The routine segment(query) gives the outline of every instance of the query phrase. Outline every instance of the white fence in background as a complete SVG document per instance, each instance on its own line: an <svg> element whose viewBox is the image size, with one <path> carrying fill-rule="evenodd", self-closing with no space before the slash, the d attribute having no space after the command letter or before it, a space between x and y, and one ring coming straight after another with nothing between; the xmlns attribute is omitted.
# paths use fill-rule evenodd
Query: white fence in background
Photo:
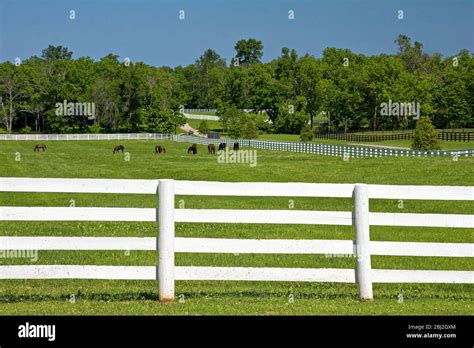
<svg viewBox="0 0 474 348"><path fill-rule="evenodd" d="M168 134L150 133L114 133L110 134L0 134L0 140L27 141L73 141L82 140L86 141L91 140L164 140L162 139L171 140L172 135Z"/></svg>
<svg viewBox="0 0 474 348"><path fill-rule="evenodd" d="M370 241L369 226L414 226L456 228L474 228L474 215L456 214L425 214L369 212L369 199L463 200L474 201L474 186L407 186L347 184L279 183L237 183L161 180L0 178L0 192L59 192L137 194L158 194L158 208L50 207L0 207L0 220L7 221L159 221L159 232L157 238L141 237L20 237L0 236L0 249L7 250L158 250L158 266L41 265L0 265L0 279L137 279L158 280L160 301L173 301L175 294L175 280L221 280L332 282L359 283L360 299L373 299L372 283L474 283L474 271L371 269L370 255L377 255L451 257L474 257L474 243L442 243ZM313 240L194 238L175 238L175 222L353 225L356 233L356 240ZM357 269L320 268L277 268L174 266L174 254L186 253L338 254L353 254L357 259ZM342 197L354 199L355 212L326 211L203 209L175 209L175 195L226 196Z"/></svg>
<svg viewBox="0 0 474 348"><path fill-rule="evenodd" d="M206 145L211 143L216 144L223 142L230 144L237 142L243 147L249 147L259 149L312 154L350 158L405 157L451 157L455 159L462 156L474 156L474 149L456 150L441 150L419 151L367 146L355 146L333 145L310 142L289 142L271 141L251 139L233 139L229 138L213 139L195 136L152 133L117 133L115 134L0 134L0 140L31 141L53 141L60 140L64 141L89 140L168 140L182 142L196 143Z"/></svg>
<svg viewBox="0 0 474 348"><path fill-rule="evenodd" d="M183 113L184 117L188 119L208 120L216 121L220 120L218 116L206 115L199 114L195 114Z"/></svg>
<svg viewBox="0 0 474 348"><path fill-rule="evenodd" d="M217 109L186 109L182 110L186 113L193 112L201 112L212 113L216 113L217 111Z"/></svg>

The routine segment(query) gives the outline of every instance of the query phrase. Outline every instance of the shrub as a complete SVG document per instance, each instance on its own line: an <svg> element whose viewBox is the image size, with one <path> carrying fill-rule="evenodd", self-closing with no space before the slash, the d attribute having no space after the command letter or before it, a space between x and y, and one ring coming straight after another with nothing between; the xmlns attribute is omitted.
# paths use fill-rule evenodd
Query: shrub
<svg viewBox="0 0 474 348"><path fill-rule="evenodd" d="M440 143L438 139L438 134L437 130L433 126L429 117L421 117L417 122L416 128L413 133L413 138L411 146L411 149L416 150L437 150L441 149Z"/></svg>
<svg viewBox="0 0 474 348"><path fill-rule="evenodd" d="M102 129L102 127L97 123L95 123L91 125L88 125L88 132L91 133L96 134L101 133Z"/></svg>
<svg viewBox="0 0 474 348"><path fill-rule="evenodd" d="M202 120L199 125L198 130L201 134L206 134L209 130L208 124L206 120Z"/></svg>
<svg viewBox="0 0 474 348"><path fill-rule="evenodd" d="M300 140L303 142L307 142L311 141L313 137L313 133L311 128L310 125L307 124L303 126L303 127L300 134Z"/></svg>
<svg viewBox="0 0 474 348"><path fill-rule="evenodd" d="M19 132L24 134L28 134L32 133L32 128L28 126L23 127L25 128L20 129L20 131Z"/></svg>
<svg viewBox="0 0 474 348"><path fill-rule="evenodd" d="M236 138L241 138L243 134L243 125L241 121L237 120L236 119L229 127L229 135L233 138L238 139Z"/></svg>
<svg viewBox="0 0 474 348"><path fill-rule="evenodd" d="M244 124L243 127L243 138L248 139L254 139L258 138L258 131L256 123L251 119L247 119Z"/></svg>

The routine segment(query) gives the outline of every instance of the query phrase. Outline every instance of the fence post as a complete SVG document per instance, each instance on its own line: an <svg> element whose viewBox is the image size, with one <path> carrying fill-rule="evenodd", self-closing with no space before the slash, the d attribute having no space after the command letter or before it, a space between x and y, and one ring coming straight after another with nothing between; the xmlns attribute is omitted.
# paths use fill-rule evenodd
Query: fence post
<svg viewBox="0 0 474 348"><path fill-rule="evenodd" d="M159 233L157 241L157 248L159 253L158 260L158 268L159 298L160 302L170 302L174 301L175 295L174 255L175 222L174 219L174 180L170 179L158 180L158 201L159 205L157 210L159 225Z"/></svg>
<svg viewBox="0 0 474 348"><path fill-rule="evenodd" d="M361 300L373 300L373 293L371 275L370 233L369 218L369 209L368 186L365 184L356 184L354 188L354 203L355 207L354 222L356 233L356 245L357 267L356 277L359 288L359 296Z"/></svg>

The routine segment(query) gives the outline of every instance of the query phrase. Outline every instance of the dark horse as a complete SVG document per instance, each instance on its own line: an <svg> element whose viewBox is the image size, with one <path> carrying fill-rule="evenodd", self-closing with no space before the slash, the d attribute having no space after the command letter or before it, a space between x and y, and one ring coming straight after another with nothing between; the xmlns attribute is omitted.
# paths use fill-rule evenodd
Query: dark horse
<svg viewBox="0 0 474 348"><path fill-rule="evenodd" d="M46 145L42 144L36 144L34 148L34 152L39 152L41 148L43 151L43 153L46 149Z"/></svg>
<svg viewBox="0 0 474 348"><path fill-rule="evenodd" d="M166 153L166 150L164 146L158 145L156 146L155 147L155 154L158 153L158 154L165 153Z"/></svg>
<svg viewBox="0 0 474 348"><path fill-rule="evenodd" d="M215 154L216 151L215 146L214 144L208 144L208 153L211 154Z"/></svg>
<svg viewBox="0 0 474 348"><path fill-rule="evenodd" d="M191 145L188 149L188 154L192 153L194 156L197 152L197 143L196 145L195 143Z"/></svg>
<svg viewBox="0 0 474 348"><path fill-rule="evenodd" d="M238 151L239 149L239 143L237 142L235 142L233 146L233 151Z"/></svg>
<svg viewBox="0 0 474 348"><path fill-rule="evenodd" d="M225 150L225 149L227 145L226 143L220 143L219 146L218 151Z"/></svg>
<svg viewBox="0 0 474 348"><path fill-rule="evenodd" d="M122 151L123 154L124 150L124 146L122 145L117 145L116 147L115 145L113 152L114 154L120 152L118 151Z"/></svg>

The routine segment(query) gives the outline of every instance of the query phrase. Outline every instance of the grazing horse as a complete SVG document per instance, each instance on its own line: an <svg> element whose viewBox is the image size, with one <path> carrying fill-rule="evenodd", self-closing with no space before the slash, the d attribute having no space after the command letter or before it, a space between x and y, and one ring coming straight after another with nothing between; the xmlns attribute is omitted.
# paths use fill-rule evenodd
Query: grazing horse
<svg viewBox="0 0 474 348"><path fill-rule="evenodd" d="M197 152L197 143L196 145L195 143L191 145L188 149L188 154L192 153L194 156Z"/></svg>
<svg viewBox="0 0 474 348"><path fill-rule="evenodd" d="M43 151L43 153L46 149L46 145L42 144L36 144L34 148L34 152L39 152L41 148Z"/></svg>
<svg viewBox="0 0 474 348"><path fill-rule="evenodd" d="M158 154L165 153L166 153L166 150L164 146L158 145L156 146L155 147L155 154L158 153Z"/></svg>
<svg viewBox="0 0 474 348"><path fill-rule="evenodd" d="M238 151L239 149L239 143L237 142L235 142L233 146L233 151Z"/></svg>
<svg viewBox="0 0 474 348"><path fill-rule="evenodd" d="M222 151L225 150L225 149L227 145L226 143L220 143L219 146L218 151Z"/></svg>
<svg viewBox="0 0 474 348"><path fill-rule="evenodd" d="M211 154L215 154L216 151L215 146L214 144L208 144L208 153Z"/></svg>
<svg viewBox="0 0 474 348"><path fill-rule="evenodd" d="M118 151L122 151L123 154L124 150L124 146L122 145L117 145L116 147L115 145L113 152L114 154L120 152Z"/></svg>

